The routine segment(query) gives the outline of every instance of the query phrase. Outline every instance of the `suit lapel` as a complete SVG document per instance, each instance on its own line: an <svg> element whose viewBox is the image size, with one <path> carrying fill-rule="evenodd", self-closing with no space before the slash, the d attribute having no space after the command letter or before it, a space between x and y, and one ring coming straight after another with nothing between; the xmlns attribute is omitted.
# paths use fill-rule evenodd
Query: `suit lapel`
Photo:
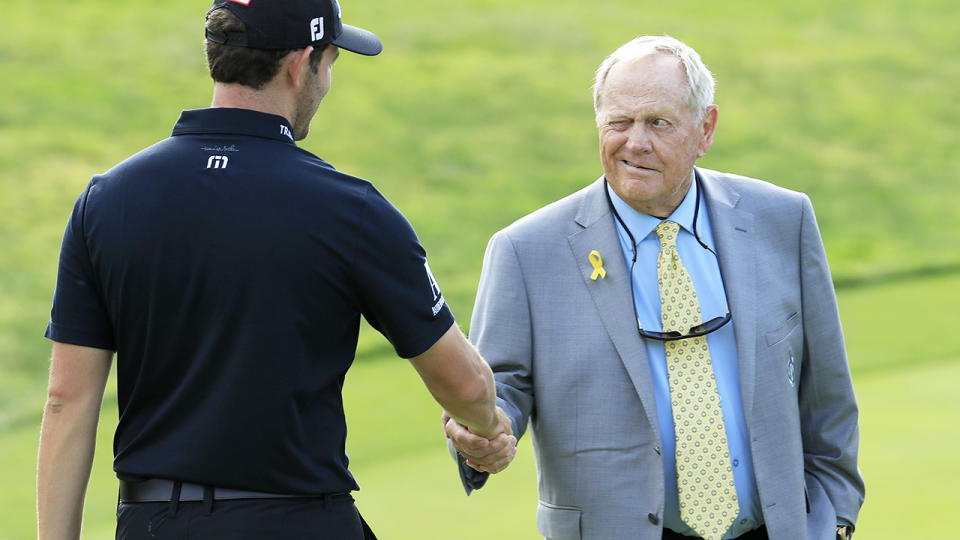
<svg viewBox="0 0 960 540"><path fill-rule="evenodd" d="M738 355L742 399L747 425L751 425L751 419L755 386L757 321L756 316L756 278L753 269L758 263L753 243L754 227L753 214L737 209L740 195L727 184L716 178L708 171L698 168L715 240L722 279L733 321Z"/></svg>
<svg viewBox="0 0 960 540"><path fill-rule="evenodd" d="M645 348L639 335L632 301L628 270L625 265L614 222L604 191L604 183L601 178L588 189L576 219L577 223L585 228L569 236L568 240L582 277L595 305L596 312L626 369L647 414L647 418L654 433L659 433L656 417L655 399L651 373ZM595 269L589 260L591 251L597 251L602 259L607 276L594 280L590 278Z"/></svg>

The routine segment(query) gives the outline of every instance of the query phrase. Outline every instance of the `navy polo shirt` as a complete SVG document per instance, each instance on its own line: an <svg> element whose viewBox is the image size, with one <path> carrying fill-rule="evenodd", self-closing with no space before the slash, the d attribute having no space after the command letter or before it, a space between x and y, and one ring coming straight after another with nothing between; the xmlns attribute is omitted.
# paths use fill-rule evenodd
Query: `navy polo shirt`
<svg viewBox="0 0 960 540"><path fill-rule="evenodd" d="M46 336L55 341L117 351L119 423L114 442L115 470L121 479L166 478L217 486L279 493L316 494L357 490L345 451L346 427L341 396L344 376L354 359L361 315L388 338L402 358L426 352L455 322L428 267L425 252L407 219L368 182L337 171L328 163L295 145L290 124L282 117L241 109L184 110L170 137L142 151L102 175L95 176L78 199L64 234L52 313Z"/></svg>

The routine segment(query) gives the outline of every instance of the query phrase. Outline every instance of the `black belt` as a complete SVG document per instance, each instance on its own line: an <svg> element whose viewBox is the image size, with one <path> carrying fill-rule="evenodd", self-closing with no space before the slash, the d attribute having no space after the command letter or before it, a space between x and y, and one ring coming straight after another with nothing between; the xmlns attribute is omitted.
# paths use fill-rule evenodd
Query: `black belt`
<svg viewBox="0 0 960 540"><path fill-rule="evenodd" d="M120 491L119 496L121 502L153 502L192 501L246 499L311 498L320 498L331 500L350 497L350 492L345 492L320 495L291 495L206 486L197 484L160 479L151 479L139 482L120 480Z"/></svg>
<svg viewBox="0 0 960 540"><path fill-rule="evenodd" d="M768 538L766 527L762 525L758 528L747 532L736 538L735 540L767 540ZM698 537L685 536L664 527L662 538L665 540L703 540Z"/></svg>

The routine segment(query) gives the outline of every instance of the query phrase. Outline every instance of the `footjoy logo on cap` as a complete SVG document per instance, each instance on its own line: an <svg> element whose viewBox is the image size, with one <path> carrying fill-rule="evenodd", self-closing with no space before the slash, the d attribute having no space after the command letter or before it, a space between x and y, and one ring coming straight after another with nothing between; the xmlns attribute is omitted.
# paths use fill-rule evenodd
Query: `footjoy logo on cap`
<svg viewBox="0 0 960 540"><path fill-rule="evenodd" d="M324 17L312 19L310 23L311 41L315 42L320 40L323 38L325 30L323 24Z"/></svg>
<svg viewBox="0 0 960 540"><path fill-rule="evenodd" d="M247 6L250 4L251 0L228 0L228 1Z"/></svg>

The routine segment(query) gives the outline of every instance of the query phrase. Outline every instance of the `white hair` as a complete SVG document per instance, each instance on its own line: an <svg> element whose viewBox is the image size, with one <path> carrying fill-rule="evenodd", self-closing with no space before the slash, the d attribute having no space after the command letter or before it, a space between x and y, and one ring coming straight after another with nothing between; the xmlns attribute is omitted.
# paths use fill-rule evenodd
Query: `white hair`
<svg viewBox="0 0 960 540"><path fill-rule="evenodd" d="M617 62L635 60L655 54L671 54L676 57L685 71L689 91L687 102L696 116L698 122L703 119L708 107L713 103L715 82L712 74L702 61L698 53L692 48L677 39L665 35L663 36L640 36L626 43L604 59L596 71L593 92L595 113L600 110L603 86L610 71Z"/></svg>

